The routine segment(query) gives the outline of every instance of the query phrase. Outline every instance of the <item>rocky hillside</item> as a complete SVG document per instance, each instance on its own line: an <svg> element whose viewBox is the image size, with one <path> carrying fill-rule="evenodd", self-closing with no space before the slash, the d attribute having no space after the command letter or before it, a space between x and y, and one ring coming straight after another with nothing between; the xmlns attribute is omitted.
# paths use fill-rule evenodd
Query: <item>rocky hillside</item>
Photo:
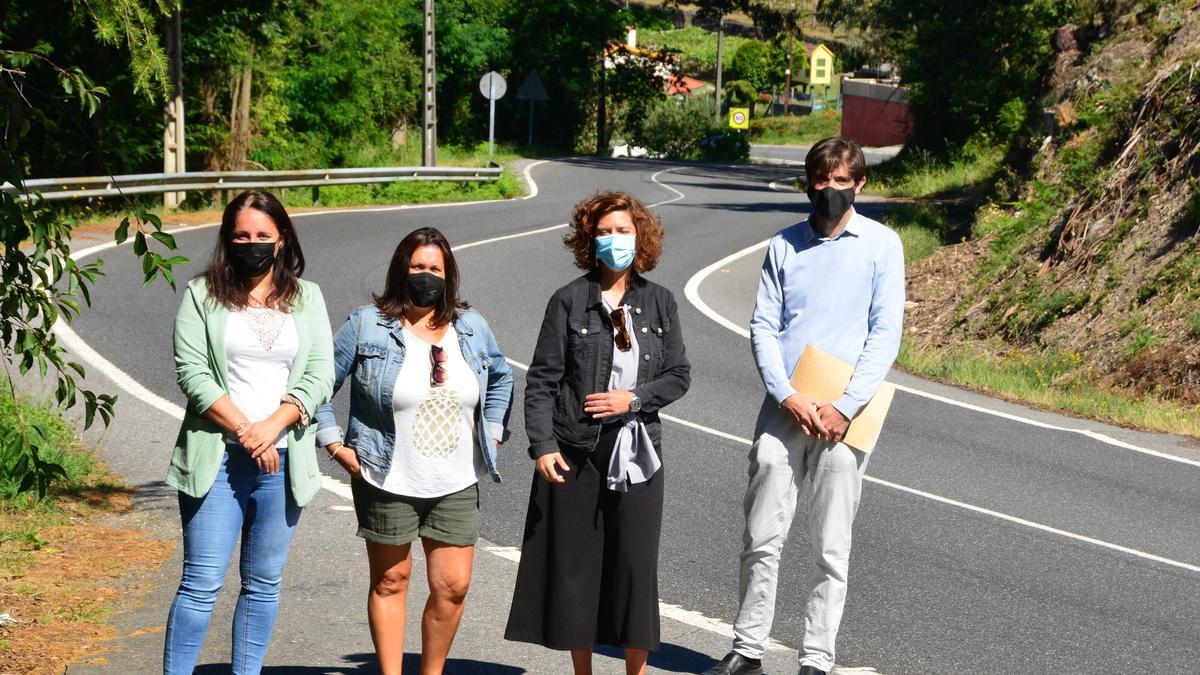
<svg viewBox="0 0 1200 675"><path fill-rule="evenodd" d="M970 343L999 356L1013 353L1045 359L1048 379L1063 387L1083 378L1200 406L1200 12L1200 1L1156 2L1101 2L1091 24L1063 27L1055 35L1056 60L1043 85L1044 126L1032 141L1033 160L1015 202L988 205L978 212L967 242L944 248L911 270L908 334L915 342L945 347Z"/></svg>

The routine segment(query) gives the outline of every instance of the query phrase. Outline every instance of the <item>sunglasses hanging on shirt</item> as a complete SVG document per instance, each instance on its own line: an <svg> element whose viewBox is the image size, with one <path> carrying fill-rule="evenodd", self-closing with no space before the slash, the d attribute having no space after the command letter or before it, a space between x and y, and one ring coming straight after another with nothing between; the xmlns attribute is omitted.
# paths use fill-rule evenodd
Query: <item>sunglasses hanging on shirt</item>
<svg viewBox="0 0 1200 675"><path fill-rule="evenodd" d="M444 386L447 380L447 372L445 368L447 357L445 350L441 347L433 344L430 349L431 368L430 379L431 386L436 387Z"/></svg>
<svg viewBox="0 0 1200 675"><path fill-rule="evenodd" d="M616 332L614 338L614 342L617 348L623 352L629 352L632 346L631 337L627 329L625 319L625 312L623 307L614 310L610 313L610 317Z"/></svg>

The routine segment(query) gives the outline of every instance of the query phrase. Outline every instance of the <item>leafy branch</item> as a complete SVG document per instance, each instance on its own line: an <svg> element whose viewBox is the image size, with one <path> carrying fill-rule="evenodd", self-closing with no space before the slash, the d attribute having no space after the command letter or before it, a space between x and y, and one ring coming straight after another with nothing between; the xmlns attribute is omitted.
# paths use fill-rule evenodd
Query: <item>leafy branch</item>
<svg viewBox="0 0 1200 675"><path fill-rule="evenodd" d="M53 330L58 321L70 322L92 303L91 288L102 274L102 261L80 264L71 257L71 231L75 222L65 218L35 191L27 189L20 147L35 125L48 126L46 115L26 97L26 72L35 67L47 67L54 73L64 96L77 104L82 115L94 117L108 91L94 83L79 67L65 68L53 62L41 49L24 51L0 50L0 178L8 184L0 195L0 352L7 370L13 364L22 376L34 370L44 379L54 371L56 404L69 410L83 400L84 428L90 428L98 417L106 427L112 421L117 396L80 388L79 381L87 375L82 364L70 359ZM104 41L115 42L124 35L134 57L135 81L143 92L151 81L165 82L163 53L150 29L152 18L137 0L95 0L85 3L97 24L97 32ZM0 471L19 480L18 492L35 491L43 499L53 481L65 477L64 467L45 458L52 447L50 430L40 423L24 419L16 405L17 425L0 436ZM126 199L133 213L124 218L114 234L118 245L133 237L132 252L142 259L146 285L161 275L174 290L173 266L187 262L185 257L170 254L176 249L175 237L164 231L160 218ZM7 394L16 402L16 386L10 376ZM150 250L152 241L165 250L166 255ZM159 1L159 9L167 9L169 4Z"/></svg>

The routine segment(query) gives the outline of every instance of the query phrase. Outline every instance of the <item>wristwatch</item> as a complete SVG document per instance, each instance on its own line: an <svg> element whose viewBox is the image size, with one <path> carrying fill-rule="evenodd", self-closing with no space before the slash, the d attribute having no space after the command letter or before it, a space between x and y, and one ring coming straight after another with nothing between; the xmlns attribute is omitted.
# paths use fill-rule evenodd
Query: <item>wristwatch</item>
<svg viewBox="0 0 1200 675"><path fill-rule="evenodd" d="M629 401L629 406L630 412L636 413L640 411L642 407L642 402L639 397L635 396Z"/></svg>

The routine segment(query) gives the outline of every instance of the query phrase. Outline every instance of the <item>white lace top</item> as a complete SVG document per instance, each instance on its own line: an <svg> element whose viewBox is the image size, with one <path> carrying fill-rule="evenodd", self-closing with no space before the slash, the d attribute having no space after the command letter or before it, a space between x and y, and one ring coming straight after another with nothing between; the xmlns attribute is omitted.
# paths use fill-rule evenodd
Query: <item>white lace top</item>
<svg viewBox="0 0 1200 675"><path fill-rule="evenodd" d="M229 395L233 403L253 422L265 419L278 408L285 393L292 366L299 347L299 339L293 315L273 309L256 307L230 312L225 331L225 344ZM286 432L282 432L276 443L276 447L287 447ZM237 443L236 438L227 438L228 442Z"/></svg>

